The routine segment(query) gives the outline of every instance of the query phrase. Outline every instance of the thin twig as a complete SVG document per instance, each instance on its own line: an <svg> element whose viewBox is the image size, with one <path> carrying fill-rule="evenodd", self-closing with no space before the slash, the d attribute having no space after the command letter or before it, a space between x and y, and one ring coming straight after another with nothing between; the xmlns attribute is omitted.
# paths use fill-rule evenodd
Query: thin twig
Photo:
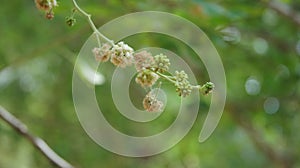
<svg viewBox="0 0 300 168"><path fill-rule="evenodd" d="M87 17L88 23L89 21L90 26L94 32L108 42L112 45L114 45L114 42L105 36L103 34L99 32L91 18L91 14L89 14L79 7L79 6L76 1L77 0L72 0L73 4L76 9L77 10L83 15Z"/></svg>
<svg viewBox="0 0 300 168"><path fill-rule="evenodd" d="M169 78L171 77L168 76L158 72L153 71L151 71L155 73L161 77L165 79L174 84L176 84L176 81L175 81Z"/></svg>
<svg viewBox="0 0 300 168"><path fill-rule="evenodd" d="M28 130L26 125L24 124L9 112L2 107L0 105L0 118L2 119L8 124L18 133L28 140L31 144L41 152L51 163L60 168L74 168L73 166L62 158L51 149L44 140L31 134Z"/></svg>

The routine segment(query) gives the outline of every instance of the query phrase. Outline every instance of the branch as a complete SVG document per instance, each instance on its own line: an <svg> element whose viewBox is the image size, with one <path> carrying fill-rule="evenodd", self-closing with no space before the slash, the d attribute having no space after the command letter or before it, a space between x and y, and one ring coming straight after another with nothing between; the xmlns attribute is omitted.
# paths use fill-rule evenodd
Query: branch
<svg viewBox="0 0 300 168"><path fill-rule="evenodd" d="M51 163L60 168L74 168L73 166L62 158L51 149L44 140L31 134L28 130L26 125L24 124L9 112L6 110L1 106L0 107L0 118L2 119L8 124L19 134L25 138L36 148L48 159Z"/></svg>
<svg viewBox="0 0 300 168"><path fill-rule="evenodd" d="M72 0L74 6L76 10L77 10L83 15L86 17L87 17L87 19L89 23L89 24L93 31L97 36L97 37L99 36L101 37L112 45L114 45L114 42L113 41L109 39L101 33L99 32L91 18L91 14L89 14L79 7L79 6L76 1L77 0Z"/></svg>
<svg viewBox="0 0 300 168"><path fill-rule="evenodd" d="M300 14L299 14L295 11L293 10L287 5L277 1L271 1L266 5L270 8L274 10L281 15L287 18L293 22L295 24L299 26L300 26Z"/></svg>

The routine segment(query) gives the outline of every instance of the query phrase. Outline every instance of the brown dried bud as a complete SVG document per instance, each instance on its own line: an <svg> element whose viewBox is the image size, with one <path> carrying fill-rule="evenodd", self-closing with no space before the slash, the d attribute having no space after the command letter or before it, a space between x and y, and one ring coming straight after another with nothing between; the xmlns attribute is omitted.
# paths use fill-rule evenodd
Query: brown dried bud
<svg viewBox="0 0 300 168"><path fill-rule="evenodd" d="M46 13L45 17L50 20L52 20L54 17L54 13L51 11L50 11Z"/></svg>
<svg viewBox="0 0 300 168"><path fill-rule="evenodd" d="M49 10L51 8L51 4L50 1L46 0L35 0L36 7L39 9L44 10Z"/></svg>
<svg viewBox="0 0 300 168"><path fill-rule="evenodd" d="M57 1L55 0L35 0L36 7L41 10L48 11L49 11L55 7L58 6Z"/></svg>
<svg viewBox="0 0 300 168"><path fill-rule="evenodd" d="M149 112L161 112L163 109L163 102L158 100L157 99L155 92L151 91L145 96L145 97L143 101L143 105L144 109L148 111Z"/></svg>

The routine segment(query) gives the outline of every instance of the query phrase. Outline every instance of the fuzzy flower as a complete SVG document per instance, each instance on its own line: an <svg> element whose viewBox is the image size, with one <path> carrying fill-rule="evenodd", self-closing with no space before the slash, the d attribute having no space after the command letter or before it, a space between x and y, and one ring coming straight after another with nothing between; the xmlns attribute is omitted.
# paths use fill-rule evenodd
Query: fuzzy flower
<svg viewBox="0 0 300 168"><path fill-rule="evenodd" d="M163 73L163 72L168 71L170 64L170 62L166 55L161 54L154 56L154 58L155 62L153 66L154 67L156 71Z"/></svg>
<svg viewBox="0 0 300 168"><path fill-rule="evenodd" d="M118 44L114 45L113 46L111 50L111 62L115 65L123 68L127 66L129 66L134 62L134 58L133 56L134 50L129 46L123 42L119 42Z"/></svg>
<svg viewBox="0 0 300 168"><path fill-rule="evenodd" d="M134 53L135 66L137 71L139 71L150 68L154 63L155 62L153 57L152 54L146 51L142 51L140 52L139 52L135 54Z"/></svg>
<svg viewBox="0 0 300 168"><path fill-rule="evenodd" d="M175 79L176 81L175 86L177 87L176 92L178 92L179 96L181 96L185 97L191 94L192 88L192 87L189 82L188 79L188 75L183 71L177 72L179 71L175 71Z"/></svg>
<svg viewBox="0 0 300 168"><path fill-rule="evenodd" d="M112 47L108 44L106 43L104 44L100 47L96 48L95 47L92 51L95 57L96 61L103 62L105 62L109 60L111 53L110 48Z"/></svg>
<svg viewBox="0 0 300 168"><path fill-rule="evenodd" d="M157 99L156 94L152 91L150 91L145 97L143 100L143 105L144 109L148 111L149 112L161 112L163 109L163 102L158 100Z"/></svg>
<svg viewBox="0 0 300 168"><path fill-rule="evenodd" d="M143 87L150 87L155 84L156 81L158 80L159 76L155 73L147 69L145 69L138 73L137 77L136 77L135 81Z"/></svg>

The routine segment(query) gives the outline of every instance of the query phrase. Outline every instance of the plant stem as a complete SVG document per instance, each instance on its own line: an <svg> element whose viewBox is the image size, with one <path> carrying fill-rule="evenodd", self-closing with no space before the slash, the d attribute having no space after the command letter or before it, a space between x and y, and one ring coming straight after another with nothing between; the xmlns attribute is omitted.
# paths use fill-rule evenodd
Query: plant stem
<svg viewBox="0 0 300 168"><path fill-rule="evenodd" d="M174 84L176 84L176 81L173 80L167 76L163 74L158 72L153 72L155 73L161 77L165 79Z"/></svg>
<svg viewBox="0 0 300 168"><path fill-rule="evenodd" d="M176 84L176 81L175 81L170 78L173 78L173 76L168 76L158 72L153 72L155 73L161 77L165 79L174 84ZM203 86L199 85L191 85L192 89L202 89Z"/></svg>
<svg viewBox="0 0 300 168"><path fill-rule="evenodd" d="M30 133L25 124L24 124L13 115L1 106L0 107L0 119L4 120L10 126L19 134L25 138L37 149L53 164L57 167L62 168L74 168L73 166L61 157L50 148L44 140Z"/></svg>
<svg viewBox="0 0 300 168"><path fill-rule="evenodd" d="M94 32L95 33L108 42L112 45L114 45L114 42L105 36L100 32L99 32L91 18L91 14L89 14L80 8L77 3L76 0L72 0L73 4L76 9L77 10L83 15L87 17L88 23L89 21L90 26Z"/></svg>
<svg viewBox="0 0 300 168"><path fill-rule="evenodd" d="M194 85L196 86L192 85L192 89L202 89L204 87L200 85Z"/></svg>

